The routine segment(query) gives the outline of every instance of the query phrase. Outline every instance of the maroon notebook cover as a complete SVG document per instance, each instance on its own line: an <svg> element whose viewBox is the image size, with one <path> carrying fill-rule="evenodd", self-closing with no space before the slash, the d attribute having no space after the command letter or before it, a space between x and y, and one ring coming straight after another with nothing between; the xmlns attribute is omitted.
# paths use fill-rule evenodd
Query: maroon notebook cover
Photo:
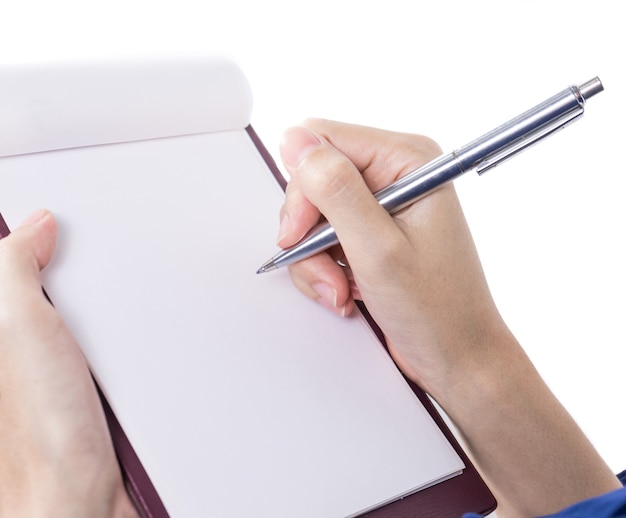
<svg viewBox="0 0 626 518"><path fill-rule="evenodd" d="M362 518L407 518L411 517L440 518L457 518L466 512L487 514L496 508L496 501L467 456L425 393L415 384L408 380L406 381L431 415L464 462L466 467L462 474L453 478L361 515ZM155 489L128 439L99 388L95 385L100 396L123 475L129 492L142 516L148 518L168 518L169 514ZM286 182L269 153L250 125L246 131L282 188L286 188ZM361 303L359 307L385 347L385 343L382 333ZM5 237L9 234L9 230L0 213L0 238Z"/></svg>

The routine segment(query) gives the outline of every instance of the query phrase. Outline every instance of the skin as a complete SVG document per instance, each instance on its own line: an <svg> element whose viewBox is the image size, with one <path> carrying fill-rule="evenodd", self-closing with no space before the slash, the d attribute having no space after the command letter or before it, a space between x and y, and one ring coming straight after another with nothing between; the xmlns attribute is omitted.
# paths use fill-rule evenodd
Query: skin
<svg viewBox="0 0 626 518"><path fill-rule="evenodd" d="M424 137L390 132L320 120L311 120L286 132L281 147L281 156L291 178L281 216L278 244L283 247L294 245L322 214L335 228L343 249L320 255L289 267L294 283L302 292L341 316L352 312L355 298L362 299L385 334L392 356L403 372L434 397L454 422L476 464L499 501L498 516L535 516L555 512L580 500L616 489L622 486L563 407L552 394L501 317L492 298L470 233L453 186L448 184L391 218L371 194L440 154L437 144ZM349 267L338 266L336 257L346 258Z"/></svg>
<svg viewBox="0 0 626 518"><path fill-rule="evenodd" d="M48 211L37 211L8 237L0 241L0 387L0 517L100 517L109 516L132 517L137 515L125 490L106 424L105 418L82 352L58 314L43 295L39 274L51 258L56 241L56 223Z"/></svg>
<svg viewBox="0 0 626 518"><path fill-rule="evenodd" d="M280 153L291 177L281 215L279 246L293 245L323 214L335 227L343 248L304 261L290 268L294 282L301 291L342 317L353 312L355 298L362 299L385 333L391 353L401 369L440 403L461 432L471 456L500 501L498 516L530 516L554 512L574 502L618 488L620 484L561 405L550 392L500 316L490 294L472 239L453 187L448 185L391 218L370 194L439 154L438 145L426 138L313 119L286 132ZM98 397L80 348L41 290L40 273L52 257L56 239L56 225L49 211L37 211L8 237L0 241L0 489L0 516L127 517L138 516L125 490ZM340 258L350 266L341 268L334 259Z"/></svg>

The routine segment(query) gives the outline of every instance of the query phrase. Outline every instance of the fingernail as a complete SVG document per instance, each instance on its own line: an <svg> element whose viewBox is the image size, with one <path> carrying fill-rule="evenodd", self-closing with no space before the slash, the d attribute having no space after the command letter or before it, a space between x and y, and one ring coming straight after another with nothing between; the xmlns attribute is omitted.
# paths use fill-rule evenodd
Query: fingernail
<svg viewBox="0 0 626 518"><path fill-rule="evenodd" d="M303 127L299 126L288 129L283 136L281 151L283 161L287 167L295 168L315 149L321 145L320 140L310 131Z"/></svg>
<svg viewBox="0 0 626 518"><path fill-rule="evenodd" d="M317 283L312 286L314 290L319 296L318 303L340 316L345 316L346 309L344 304L343 306L337 306L337 291L326 283Z"/></svg>
<svg viewBox="0 0 626 518"><path fill-rule="evenodd" d="M315 291L322 299L333 307L336 307L337 303L337 291L326 283L317 283L312 286Z"/></svg>
<svg viewBox="0 0 626 518"><path fill-rule="evenodd" d="M19 227L30 225L34 225L38 223L44 219L49 213L46 209L37 209L26 217L20 224Z"/></svg>

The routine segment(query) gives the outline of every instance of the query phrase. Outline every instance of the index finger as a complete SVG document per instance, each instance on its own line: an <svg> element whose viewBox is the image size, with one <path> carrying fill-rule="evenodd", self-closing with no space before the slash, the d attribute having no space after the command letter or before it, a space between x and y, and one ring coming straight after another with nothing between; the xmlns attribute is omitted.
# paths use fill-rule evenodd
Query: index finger
<svg viewBox="0 0 626 518"><path fill-rule="evenodd" d="M429 138L413 134L393 132L367 127L319 119L309 119L301 125L309 132L288 130L285 134L281 147L284 163L290 170L289 155L307 154L324 143L329 144L351 162L360 173L369 191L376 192L434 158L441 153L439 146ZM285 203L281 212L281 227L279 233L278 245L284 248L295 244L320 219L320 211L303 193L294 176L287 187ZM302 157L298 157L292 161L299 162Z"/></svg>
<svg viewBox="0 0 626 518"><path fill-rule="evenodd" d="M302 125L310 130L321 136L336 148L350 160L362 174L365 182L372 192L376 192L416 169L441 154L441 149L435 141L422 135L407 133L397 132L321 119L309 119Z"/></svg>

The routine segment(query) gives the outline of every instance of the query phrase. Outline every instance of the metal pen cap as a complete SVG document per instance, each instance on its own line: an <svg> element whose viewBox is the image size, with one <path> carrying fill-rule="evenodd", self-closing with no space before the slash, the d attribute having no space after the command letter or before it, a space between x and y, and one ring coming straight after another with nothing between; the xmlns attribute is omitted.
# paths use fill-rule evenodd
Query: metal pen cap
<svg viewBox="0 0 626 518"><path fill-rule="evenodd" d="M495 167L576 120L583 114L586 100L604 89L600 79L596 77L580 85L570 87L466 145L448 154L437 158L375 193L375 198L386 210L392 214L415 202L433 190L467 172L475 169L479 175ZM281 251L261 266L256 273L264 273L300 261L338 244L336 233L330 224L322 223L313 228L298 244Z"/></svg>

